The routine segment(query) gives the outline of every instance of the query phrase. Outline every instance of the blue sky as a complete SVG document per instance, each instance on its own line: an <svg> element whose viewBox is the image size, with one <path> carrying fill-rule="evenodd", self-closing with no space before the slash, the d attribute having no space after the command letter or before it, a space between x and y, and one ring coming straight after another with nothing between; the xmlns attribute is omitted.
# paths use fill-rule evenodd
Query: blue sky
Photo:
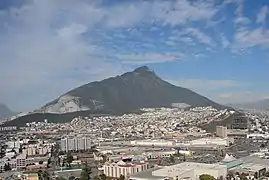
<svg viewBox="0 0 269 180"><path fill-rule="evenodd" d="M28 0L22 1L11 0L7 1L0 1L0 97L0 101L6 104L15 110L22 111L37 108L73 88L89 82L120 74L146 64L161 77L177 85L189 88L220 103L226 103L249 102L269 97L269 85L268 81L269 73L269 0L161 0L157 1L151 0L146 1L138 0L103 0L76 0L48 0L44 1L36 0Z"/></svg>

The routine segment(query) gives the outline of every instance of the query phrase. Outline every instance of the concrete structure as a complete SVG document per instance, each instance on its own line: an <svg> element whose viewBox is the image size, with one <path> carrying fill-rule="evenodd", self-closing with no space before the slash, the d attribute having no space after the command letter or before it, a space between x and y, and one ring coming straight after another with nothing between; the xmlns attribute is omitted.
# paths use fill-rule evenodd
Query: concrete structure
<svg viewBox="0 0 269 180"><path fill-rule="evenodd" d="M197 139L189 142L190 145L193 146L209 145L224 146L229 146L230 143L234 143L234 139L232 138L200 138L202 139Z"/></svg>
<svg viewBox="0 0 269 180"><path fill-rule="evenodd" d="M144 146L173 146L177 144L173 141L169 141L160 139L158 140L143 140L131 141L131 145Z"/></svg>
<svg viewBox="0 0 269 180"><path fill-rule="evenodd" d="M223 126L216 126L216 136L223 138L226 138L227 136L227 127Z"/></svg>
<svg viewBox="0 0 269 180"><path fill-rule="evenodd" d="M245 163L241 165L233 168L229 170L235 174L240 174L244 173L250 175L248 176L253 176L257 178L259 178L264 177L264 176L266 172L266 166L257 164L247 163Z"/></svg>
<svg viewBox="0 0 269 180"><path fill-rule="evenodd" d="M87 137L71 137L73 138L66 137L68 138L61 139L61 144L60 142L61 150L64 151L70 151L75 150L73 151L85 150L90 149L92 145L92 141L91 138Z"/></svg>
<svg viewBox="0 0 269 180"><path fill-rule="evenodd" d="M147 173L147 176L143 176L143 172L130 176L129 180L149 180L153 179L160 180L177 179L179 180L184 179L199 180L199 176L203 174L208 174L215 177L216 179L222 176L222 177L226 177L227 173L227 168L225 165L211 164L195 163L189 162L185 162L183 163L178 164L171 166L169 166L153 169L151 173L148 173L150 171L145 171L145 175Z"/></svg>
<svg viewBox="0 0 269 180"><path fill-rule="evenodd" d="M26 167L26 155L25 154L21 154L17 156L16 159L16 163L17 169L21 169Z"/></svg>
<svg viewBox="0 0 269 180"><path fill-rule="evenodd" d="M14 148L20 148L20 141L8 141L5 143L8 147L9 148L13 149Z"/></svg>
<svg viewBox="0 0 269 180"><path fill-rule="evenodd" d="M125 175L123 176L128 177L133 174L136 173L149 169L149 163L141 161L142 162L126 162L120 161L116 163L107 163L103 166L104 172L104 174L108 177L119 178L120 176L121 175Z"/></svg>

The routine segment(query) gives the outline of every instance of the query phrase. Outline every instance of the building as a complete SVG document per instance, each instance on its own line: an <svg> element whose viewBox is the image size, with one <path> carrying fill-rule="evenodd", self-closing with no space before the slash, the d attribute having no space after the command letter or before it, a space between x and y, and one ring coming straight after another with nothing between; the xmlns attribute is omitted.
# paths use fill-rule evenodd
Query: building
<svg viewBox="0 0 269 180"><path fill-rule="evenodd" d="M250 124L249 119L245 117L238 117L234 119L233 118L231 125L231 129L248 129Z"/></svg>
<svg viewBox="0 0 269 180"><path fill-rule="evenodd" d="M179 180L183 179L188 180L199 180L199 176L203 174L208 174L215 177L216 179L222 177L226 177L227 173L227 168L225 165L211 164L198 163L188 162L183 162L185 163L176 164L176 165L157 168L143 172L131 175L129 179L130 180L149 180L153 179L160 180L165 180L172 179Z"/></svg>
<svg viewBox="0 0 269 180"><path fill-rule="evenodd" d="M256 177L256 179L263 177L264 177L264 176L266 172L266 166L257 164L247 163L245 163L241 165L233 168L229 170L234 174L241 174L243 173L249 175L247 176L252 176Z"/></svg>
<svg viewBox="0 0 269 180"><path fill-rule="evenodd" d="M199 138L201 139L196 139L189 142L190 146L204 146L208 145L213 146L229 146L229 145L234 143L234 139L232 138Z"/></svg>
<svg viewBox="0 0 269 180"><path fill-rule="evenodd" d="M17 169L22 169L26 167L26 155L25 154L21 154L16 157L16 161Z"/></svg>
<svg viewBox="0 0 269 180"><path fill-rule="evenodd" d="M24 180L38 180L39 178L37 173L33 173L31 174L24 174L23 177Z"/></svg>
<svg viewBox="0 0 269 180"><path fill-rule="evenodd" d="M173 141L170 141L161 139L157 140L157 139L155 140L141 140L133 141L129 142L132 144L130 145L145 146L173 146L177 144Z"/></svg>
<svg viewBox="0 0 269 180"><path fill-rule="evenodd" d="M103 166L104 172L104 173L107 177L118 178L122 175L126 177L128 177L133 174L136 173L149 169L149 163L143 161L137 162L128 162L120 161L116 163L108 163L108 162Z"/></svg>
<svg viewBox="0 0 269 180"><path fill-rule="evenodd" d="M61 149L61 150L66 152L69 151L73 151L86 150L91 148L92 147L92 143L91 138L87 137L71 137L73 138L66 137L68 138L61 139L60 145Z"/></svg>
<svg viewBox="0 0 269 180"><path fill-rule="evenodd" d="M8 147L9 148L11 149L16 148L20 148L20 141L8 141L5 143Z"/></svg>
<svg viewBox="0 0 269 180"><path fill-rule="evenodd" d="M223 126L216 126L216 136L223 138L226 138L227 136L227 127Z"/></svg>

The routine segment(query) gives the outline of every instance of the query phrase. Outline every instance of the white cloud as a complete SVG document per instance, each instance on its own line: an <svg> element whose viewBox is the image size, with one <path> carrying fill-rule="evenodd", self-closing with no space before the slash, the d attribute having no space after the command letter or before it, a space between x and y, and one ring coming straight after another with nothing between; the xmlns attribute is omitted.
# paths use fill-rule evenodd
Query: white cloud
<svg viewBox="0 0 269 180"><path fill-rule="evenodd" d="M223 35L221 35L221 43L223 48L227 48L230 44L229 40Z"/></svg>
<svg viewBox="0 0 269 180"><path fill-rule="evenodd" d="M173 61L180 60L183 56L183 54L177 53L178 54L172 53L131 53L129 54L118 54L116 57L126 64L144 64L157 63L161 63L169 61Z"/></svg>
<svg viewBox="0 0 269 180"><path fill-rule="evenodd" d="M184 35L189 35L194 37L200 42L204 44L213 46L214 44L211 38L211 37L208 36L199 30L200 29L194 28L188 28L186 29L182 32L179 34Z"/></svg>
<svg viewBox="0 0 269 180"><path fill-rule="evenodd" d="M262 46L268 48L269 46L269 30L265 30L261 28L257 28L253 30L250 30L244 29L237 31L237 33L235 35L235 47L238 48L244 48L256 46Z"/></svg>
<svg viewBox="0 0 269 180"><path fill-rule="evenodd" d="M268 6L263 6L257 16L257 18L256 22L259 23L264 24L266 20L267 16L269 12L269 10Z"/></svg>
<svg viewBox="0 0 269 180"><path fill-rule="evenodd" d="M191 3L190 1L186 0L178 0L173 3L173 1L163 1L165 2L157 1L158 2L153 4L152 13L149 12L150 16L154 19L158 20L164 23L164 24L177 25L184 24L189 21L208 20L212 18L217 12L218 11L214 6L213 2L200 1Z"/></svg>
<svg viewBox="0 0 269 180"><path fill-rule="evenodd" d="M238 17L233 21L238 25L247 25L251 23L251 20L249 18L245 17Z"/></svg>

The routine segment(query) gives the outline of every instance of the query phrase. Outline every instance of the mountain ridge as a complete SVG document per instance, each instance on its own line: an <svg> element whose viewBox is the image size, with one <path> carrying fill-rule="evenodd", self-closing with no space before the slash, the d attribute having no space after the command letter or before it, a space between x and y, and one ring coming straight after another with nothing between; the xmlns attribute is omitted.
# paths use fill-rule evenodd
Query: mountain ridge
<svg viewBox="0 0 269 180"><path fill-rule="evenodd" d="M194 106L209 106L221 108L222 106L186 88L175 86L162 79L146 66L142 66L131 72L127 72L119 76L111 77L100 81L96 81L83 85L68 92L41 108L41 112L56 112L51 110L54 108L57 109L56 105L61 107L59 112L65 112L65 108L58 104L68 104L70 105L67 112L72 112L80 110L112 109L120 110L131 110L146 107L171 107L171 103L185 103Z"/></svg>
<svg viewBox="0 0 269 180"><path fill-rule="evenodd" d="M98 113L98 112L114 114L121 114L127 112L137 111L142 108L177 107L182 107L182 105L192 107L211 106L217 109L226 109L227 107L216 103L207 98L196 93L186 88L173 85L157 76L153 70L151 70L146 66L142 66L130 72L127 72L121 75L107 78L101 81L96 81L85 84L65 93L58 98L48 103L42 107L22 117L18 117L13 120L22 119L24 123L30 121L24 117L26 116L36 121L43 121L46 117L60 117L57 115L72 114L65 120L69 121L72 116L83 114L87 114L87 116ZM38 116L33 114L41 114Z"/></svg>
<svg viewBox="0 0 269 180"><path fill-rule="evenodd" d="M10 110L5 104L1 103L0 104L0 121L13 115L16 114L16 113Z"/></svg>

